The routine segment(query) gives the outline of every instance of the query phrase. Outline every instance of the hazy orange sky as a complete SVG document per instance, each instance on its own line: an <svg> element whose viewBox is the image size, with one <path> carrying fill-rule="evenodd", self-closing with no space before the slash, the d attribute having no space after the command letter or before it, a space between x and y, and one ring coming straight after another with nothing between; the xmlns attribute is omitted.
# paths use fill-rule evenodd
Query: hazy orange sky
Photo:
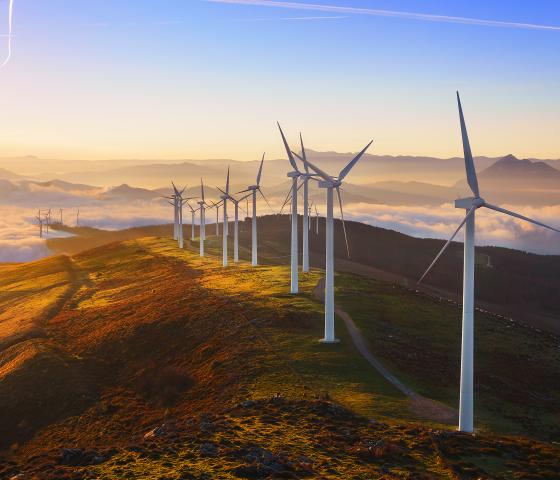
<svg viewBox="0 0 560 480"><path fill-rule="evenodd" d="M18 0L15 4L12 60L0 71L0 124L1 130L0 157L28 155L64 158L217 158L254 159L264 150L277 159L283 155L275 124L278 119L293 137L301 128L309 147L321 150L356 151L372 138L376 139L371 153L427 155L445 157L462 155L454 91L460 89L475 155L499 156L511 152L521 157L560 158L560 118L559 67L560 31L543 27L560 25L560 8L556 2L539 1L515 4L503 1L444 2L433 0L415 3L407 0L312 2L316 4L351 6L364 11L316 11L301 0L302 9L284 6L251 5L197 0L124 0L119 2L86 0ZM445 16L443 21L371 14L371 8ZM445 19L451 16L513 23L505 27ZM0 19L4 32L7 24L7 1L0 2Z"/></svg>

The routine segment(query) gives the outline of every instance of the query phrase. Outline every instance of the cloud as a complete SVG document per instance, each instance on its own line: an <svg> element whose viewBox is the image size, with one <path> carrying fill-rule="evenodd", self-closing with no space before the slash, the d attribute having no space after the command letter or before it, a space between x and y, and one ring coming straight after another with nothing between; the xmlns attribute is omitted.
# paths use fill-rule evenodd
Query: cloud
<svg viewBox="0 0 560 480"><path fill-rule="evenodd" d="M349 219L380 227L399 231L406 234L417 237L448 239L460 223L464 216L464 211L455 209L452 204L443 204L437 207L407 206L394 206L358 203L345 206L345 216ZM508 216L484 209L478 209L476 216L476 245L490 245L507 247L535 253L560 255L560 234ZM505 206L503 207L553 226L560 226L560 206L536 207ZM462 234L458 234L457 240L462 242Z"/></svg>
<svg viewBox="0 0 560 480"><path fill-rule="evenodd" d="M398 231L416 237L448 239L463 218L464 212L456 209L449 203L434 207L414 206L394 206L364 203L350 203L344 207L347 219ZM477 212L476 223L477 227L476 238L477 245L496 245L543 254L560 254L560 235L531 224L491 211L481 209ZM92 199L80 205L80 225L113 230L172 222L172 208L165 203L136 200L125 203L118 201L112 202ZM45 241L40 239L34 209L24 205L0 206L0 262L20 262L38 259L49 255ZM560 225L560 205L547 207L524 207L503 205L504 207L554 226ZM65 213L65 219L71 225L75 225L75 210L69 208ZM271 210L261 201L258 206L259 214L268 214ZM270 199L274 208L274 212L278 212L281 199ZM190 213L185 211L185 223L190 222ZM210 222L215 220L215 211L208 215ZM324 205L319 205L319 213L324 216ZM60 234L51 231L51 236ZM460 233L457 241L463 240Z"/></svg>
<svg viewBox="0 0 560 480"><path fill-rule="evenodd" d="M560 26L515 22L492 20L488 20L476 18L451 16L445 15L427 14L399 11L341 6L282 1L264 0L203 0L212 3L258 6L308 11L326 12L338 14L360 15L393 18L397 18L442 23L449 23L489 27L560 31Z"/></svg>

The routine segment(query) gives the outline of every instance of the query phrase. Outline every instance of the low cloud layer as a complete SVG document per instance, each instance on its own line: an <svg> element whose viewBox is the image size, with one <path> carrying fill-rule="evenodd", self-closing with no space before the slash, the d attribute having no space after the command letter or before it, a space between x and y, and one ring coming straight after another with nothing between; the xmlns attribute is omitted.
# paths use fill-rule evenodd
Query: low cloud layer
<svg viewBox="0 0 560 480"><path fill-rule="evenodd" d="M402 206L395 206L364 204L352 204L345 207L346 216L350 219L385 228L399 231L412 236L447 239L451 236L464 217L465 212L454 208L453 204L444 204L438 207ZM478 209L476 217L476 245L491 245L507 247L542 254L560 254L560 234L502 214L484 209ZM502 205L503 207L560 229L560 206L554 206L537 208ZM463 235L459 235L456 239L461 240Z"/></svg>
<svg viewBox="0 0 560 480"><path fill-rule="evenodd" d="M444 204L437 207L405 206L391 206L376 204L357 203L345 205L345 214L347 219L398 231L412 236L448 239L464 216L464 212L456 209L450 204ZM495 212L480 209L477 213L477 244L502 246L542 254L560 254L560 234L527 223ZM162 202L137 200L126 202L95 201L91 198L80 204L80 225L108 229L122 229L131 227L167 223L172 222L172 207ZM49 255L45 241L39 238L39 230L33 208L20 206L0 206L0 263L30 261ZM519 208L503 205L522 214L542 221L552 226L560 226L560 206ZM65 223L75 226L77 205L64 211ZM263 202L259 202L259 214L266 214L272 212ZM185 209L185 223L190 222L190 212ZM324 205L319 205L319 214L324 215ZM216 213L212 212L206 217L213 221ZM274 213L278 211L276 204L273 200ZM62 234L51 231L51 236Z"/></svg>

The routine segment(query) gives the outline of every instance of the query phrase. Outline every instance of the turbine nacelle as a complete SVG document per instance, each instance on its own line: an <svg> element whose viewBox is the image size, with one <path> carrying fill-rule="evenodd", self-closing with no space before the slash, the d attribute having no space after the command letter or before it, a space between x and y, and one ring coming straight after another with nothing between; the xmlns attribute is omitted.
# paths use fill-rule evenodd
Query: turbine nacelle
<svg viewBox="0 0 560 480"><path fill-rule="evenodd" d="M320 180L318 183L319 188L339 188L342 184L342 182L332 179L334 180L330 181Z"/></svg>
<svg viewBox="0 0 560 480"><path fill-rule="evenodd" d="M473 208L477 209L485 205L486 203L484 199L480 197L469 197L467 198L457 199L455 202L455 208L469 210Z"/></svg>

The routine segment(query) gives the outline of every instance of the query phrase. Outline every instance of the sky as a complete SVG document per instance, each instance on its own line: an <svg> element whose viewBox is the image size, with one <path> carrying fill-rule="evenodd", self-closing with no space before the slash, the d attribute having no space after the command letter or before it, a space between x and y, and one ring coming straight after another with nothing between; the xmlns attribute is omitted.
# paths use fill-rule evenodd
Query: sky
<svg viewBox="0 0 560 480"><path fill-rule="evenodd" d="M292 136L303 130L309 147L323 151L356 152L373 137L373 154L448 156L462 155L454 91L460 89L474 155L498 156L513 153L520 157L560 158L560 88L560 1L484 0L456 1L432 0L349 0L274 2L263 0L14 0L12 57L0 71L0 157L31 155L73 159L131 158L154 159L191 158L229 158L252 161L264 151L272 158L282 158L282 146L274 123L279 120ZM0 58L7 56L8 0L0 0Z"/></svg>

